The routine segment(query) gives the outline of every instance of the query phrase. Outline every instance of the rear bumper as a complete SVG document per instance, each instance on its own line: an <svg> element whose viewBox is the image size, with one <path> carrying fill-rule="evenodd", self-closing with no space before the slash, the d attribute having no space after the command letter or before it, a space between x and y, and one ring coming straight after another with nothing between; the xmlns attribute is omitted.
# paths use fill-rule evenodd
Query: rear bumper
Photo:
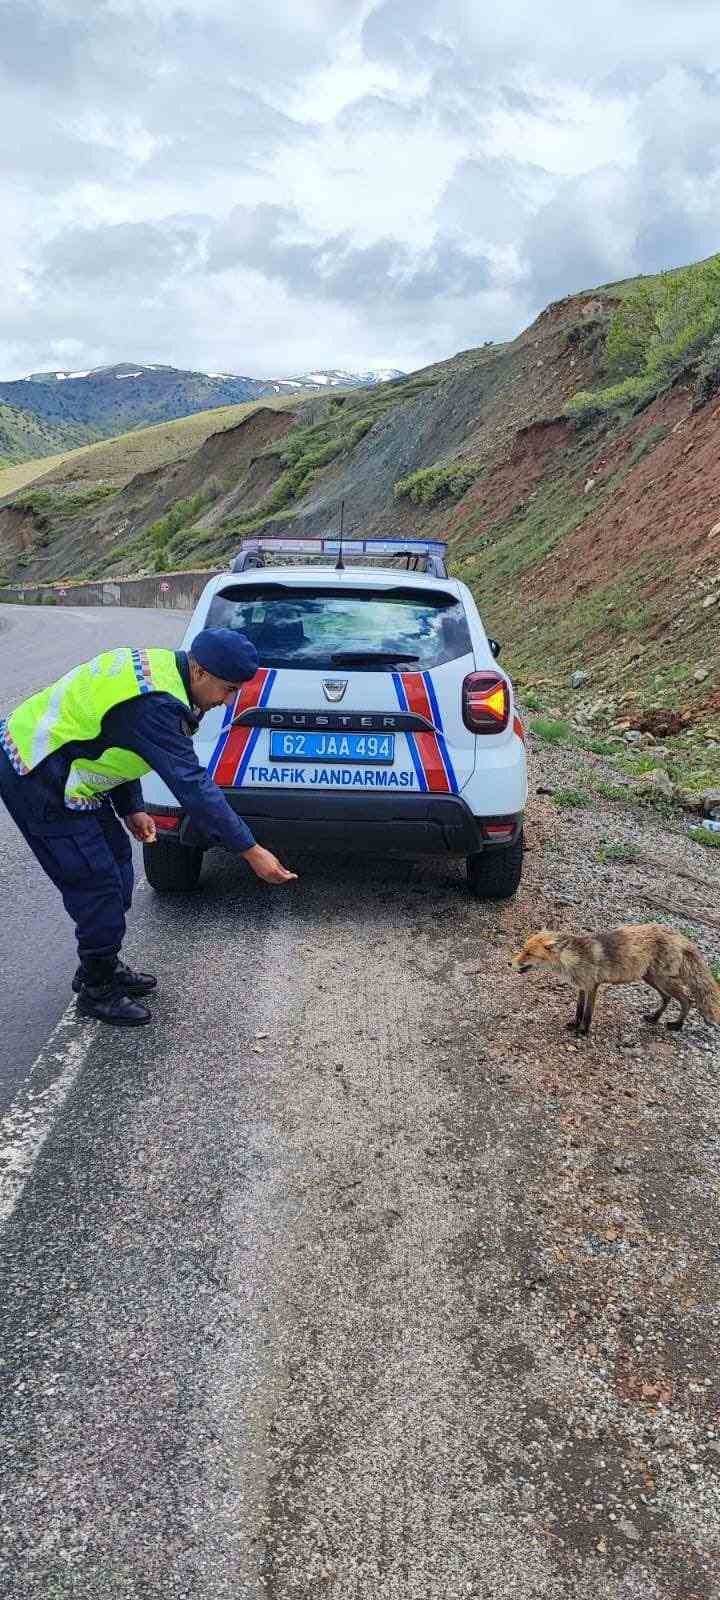
<svg viewBox="0 0 720 1600"><path fill-rule="evenodd" d="M458 795L349 794L326 791L310 794L306 791L222 790L233 810L247 821L258 843L275 850L300 845L340 851L354 849L385 853L466 855L515 843L523 827L523 815L476 817ZM180 845L210 847L189 817L183 816L175 840ZM172 808L150 807L151 812L172 814ZM160 836L170 842L174 835L163 832Z"/></svg>

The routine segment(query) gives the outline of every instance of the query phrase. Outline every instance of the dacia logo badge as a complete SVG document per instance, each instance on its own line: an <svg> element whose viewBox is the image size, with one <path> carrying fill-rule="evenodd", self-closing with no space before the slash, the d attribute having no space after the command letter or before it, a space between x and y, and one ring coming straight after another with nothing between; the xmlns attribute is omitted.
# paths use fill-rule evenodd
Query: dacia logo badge
<svg viewBox="0 0 720 1600"><path fill-rule="evenodd" d="M344 679L330 679L322 681L323 691L327 700L334 703L341 701L347 689L348 680Z"/></svg>

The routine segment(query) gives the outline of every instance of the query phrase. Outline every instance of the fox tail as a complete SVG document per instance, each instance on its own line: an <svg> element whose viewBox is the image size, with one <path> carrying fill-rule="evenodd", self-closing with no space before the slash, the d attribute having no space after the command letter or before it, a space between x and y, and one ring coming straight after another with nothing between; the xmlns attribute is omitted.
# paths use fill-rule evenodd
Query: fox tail
<svg viewBox="0 0 720 1600"><path fill-rule="evenodd" d="M720 988L703 957L695 950L686 949L683 956L680 977L687 987L706 1022L720 1023Z"/></svg>

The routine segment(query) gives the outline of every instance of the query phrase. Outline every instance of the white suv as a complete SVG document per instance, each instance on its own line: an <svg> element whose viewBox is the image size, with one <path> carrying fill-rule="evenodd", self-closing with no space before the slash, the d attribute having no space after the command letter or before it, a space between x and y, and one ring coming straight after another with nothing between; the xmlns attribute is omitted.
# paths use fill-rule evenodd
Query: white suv
<svg viewBox="0 0 720 1600"><path fill-rule="evenodd" d="M469 888L476 897L509 898L521 879L527 778L525 741L509 678L497 665L498 644L488 639L469 588L446 573L444 543L419 540L255 540L244 545L231 570L208 581L180 647L188 650L196 634L205 627L236 628L255 643L261 664L257 675L240 690L233 708L206 713L194 742L199 759L261 843L279 851L292 867L293 849L302 845L381 852L466 855ZM156 890L190 888L197 882L207 843L160 779L153 773L143 781L145 804L158 823L159 842L144 851L147 879Z"/></svg>

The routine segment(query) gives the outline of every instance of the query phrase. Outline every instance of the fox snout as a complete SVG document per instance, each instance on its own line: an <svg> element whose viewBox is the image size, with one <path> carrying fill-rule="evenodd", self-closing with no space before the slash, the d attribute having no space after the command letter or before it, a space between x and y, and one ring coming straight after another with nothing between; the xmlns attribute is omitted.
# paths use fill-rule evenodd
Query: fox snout
<svg viewBox="0 0 720 1600"><path fill-rule="evenodd" d="M542 929L530 936L516 953L510 964L513 971L524 973L539 964L549 962L555 959L555 950L558 940L558 936L549 930Z"/></svg>

